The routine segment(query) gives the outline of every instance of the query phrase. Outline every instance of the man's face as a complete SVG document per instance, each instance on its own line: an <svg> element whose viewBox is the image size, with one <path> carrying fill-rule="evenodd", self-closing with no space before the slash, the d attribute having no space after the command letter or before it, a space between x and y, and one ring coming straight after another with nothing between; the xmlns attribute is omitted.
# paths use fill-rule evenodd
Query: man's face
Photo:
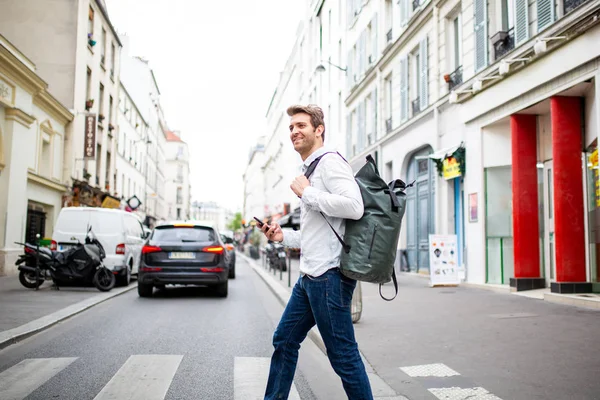
<svg viewBox="0 0 600 400"><path fill-rule="evenodd" d="M303 113L298 113L291 117L289 128L290 130L290 137L295 150L301 155L308 155L314 149L318 139L321 136L323 129L321 125L315 129L311 124L310 115Z"/></svg>

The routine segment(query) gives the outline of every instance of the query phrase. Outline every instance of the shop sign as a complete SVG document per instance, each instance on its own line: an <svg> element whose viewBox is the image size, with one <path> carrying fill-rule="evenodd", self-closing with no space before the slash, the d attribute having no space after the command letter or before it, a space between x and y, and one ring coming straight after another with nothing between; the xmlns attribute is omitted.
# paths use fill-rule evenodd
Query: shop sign
<svg viewBox="0 0 600 400"><path fill-rule="evenodd" d="M593 170L594 183L595 197L595 203L596 207L600 207L600 175L598 165L598 148L590 154L588 164L589 168Z"/></svg>
<svg viewBox="0 0 600 400"><path fill-rule="evenodd" d="M458 256L457 235L429 235L430 283L431 286L442 285L457 285L460 283L458 262Z"/></svg>
<svg viewBox="0 0 600 400"><path fill-rule="evenodd" d="M95 159L96 155L96 114L87 114L85 119L85 123L84 150L84 159L88 160L91 159Z"/></svg>
<svg viewBox="0 0 600 400"><path fill-rule="evenodd" d="M456 178L461 176L460 164L456 158L452 157L448 157L443 160L443 177L447 180Z"/></svg>
<svg viewBox="0 0 600 400"><path fill-rule="evenodd" d="M121 204L120 200L116 198L109 195L107 195L102 202L101 207L104 208L119 209Z"/></svg>

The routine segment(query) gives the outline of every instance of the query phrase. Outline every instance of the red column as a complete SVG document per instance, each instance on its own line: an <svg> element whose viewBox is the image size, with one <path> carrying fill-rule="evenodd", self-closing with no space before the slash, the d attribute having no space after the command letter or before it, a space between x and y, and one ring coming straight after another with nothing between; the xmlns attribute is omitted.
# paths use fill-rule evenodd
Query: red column
<svg viewBox="0 0 600 400"><path fill-rule="evenodd" d="M513 220L514 242L514 273L516 278L540 278L538 197L537 167L536 169L537 157L536 137L537 129L537 115L516 114L511 116L512 177Z"/></svg>
<svg viewBox="0 0 600 400"><path fill-rule="evenodd" d="M580 97L552 97L551 103L552 145L554 193L554 210L556 261L556 282L586 282L585 240L584 223L584 205L582 165L581 157L582 149L582 106Z"/></svg>

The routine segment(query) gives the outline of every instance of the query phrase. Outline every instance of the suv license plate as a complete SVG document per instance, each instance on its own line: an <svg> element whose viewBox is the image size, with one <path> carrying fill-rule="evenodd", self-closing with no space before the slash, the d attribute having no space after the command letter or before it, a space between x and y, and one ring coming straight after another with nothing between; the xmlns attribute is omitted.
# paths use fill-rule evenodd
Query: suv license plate
<svg viewBox="0 0 600 400"><path fill-rule="evenodd" d="M169 259L193 259L195 258L195 254L192 252L171 252L173 253L169 253Z"/></svg>

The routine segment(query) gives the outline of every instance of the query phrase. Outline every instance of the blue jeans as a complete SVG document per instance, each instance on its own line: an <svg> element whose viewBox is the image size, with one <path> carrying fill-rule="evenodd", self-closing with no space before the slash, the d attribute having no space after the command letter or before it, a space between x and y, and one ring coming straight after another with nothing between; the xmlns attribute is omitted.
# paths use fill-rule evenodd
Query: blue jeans
<svg viewBox="0 0 600 400"><path fill-rule="evenodd" d="M273 337L274 352L272 356L268 381L264 400L287 399L292 384L297 362L300 345L309 331L316 323L327 350L327 354L332 366L342 381L344 389L349 400L372 400L373 396L367 374L359 352L355 338L350 309L353 292L356 286L356 281L345 277L335 268L318 277L301 276L295 285L288 303Z"/></svg>

